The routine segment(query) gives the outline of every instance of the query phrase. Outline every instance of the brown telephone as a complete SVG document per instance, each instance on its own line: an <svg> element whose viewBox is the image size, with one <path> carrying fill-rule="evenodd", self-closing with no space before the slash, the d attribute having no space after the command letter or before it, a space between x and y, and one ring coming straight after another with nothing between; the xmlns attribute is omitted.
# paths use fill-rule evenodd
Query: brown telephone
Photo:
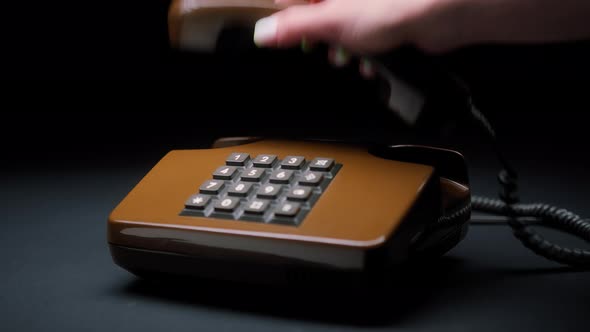
<svg viewBox="0 0 590 332"><path fill-rule="evenodd" d="M417 146L387 146L371 148L331 142L226 138L217 141L211 149L171 151L146 175L110 215L108 225L108 240L115 263L139 275L188 275L270 282L284 280L294 271L311 271L356 273L390 269L411 258L444 254L466 235L469 214L470 192L463 157L454 151ZM441 216L463 209L462 221L450 227L436 227Z"/></svg>
<svg viewBox="0 0 590 332"><path fill-rule="evenodd" d="M108 243L115 263L137 275L148 276L191 276L259 282L284 282L302 274L328 277L330 283L335 275L381 275L407 262L441 256L458 244L466 235L473 205L491 213L512 206L516 213L525 213L525 207L511 204L509 200L498 201L475 199L471 195L466 164L461 154L452 150L412 144L371 146L331 141L231 137L217 140L210 149L180 150L172 151L162 158L112 212L108 219ZM170 32L173 45L180 48L204 51L214 51L217 36L225 26L235 24L250 26L258 19L279 9L272 0L175 0L170 11ZM398 79L384 71L392 97L387 99L389 107L408 123L415 124L430 100L410 80ZM508 195L512 192L510 172L503 173ZM514 219L512 225L516 231L529 232Z"/></svg>

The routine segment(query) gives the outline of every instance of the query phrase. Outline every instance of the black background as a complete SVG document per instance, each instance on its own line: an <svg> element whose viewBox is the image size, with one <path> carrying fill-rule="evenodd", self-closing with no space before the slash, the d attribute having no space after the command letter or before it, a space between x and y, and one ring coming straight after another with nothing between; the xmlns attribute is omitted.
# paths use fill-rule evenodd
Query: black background
<svg viewBox="0 0 590 332"><path fill-rule="evenodd" d="M327 64L325 54L321 52L305 55L298 51L228 50L221 54L180 54L169 48L167 25L168 0L124 1L55 1L12 2L6 5L2 34L1 77L8 82L2 89L3 123L10 127L11 146L30 137L43 137L24 147L45 151L54 147L79 150L105 142L119 142L125 138L132 141L157 143L178 136L235 135L244 134L292 132L315 136L319 135L394 136L401 130L398 121L384 109L378 98L374 83L361 80L354 66L344 69L334 69ZM584 139L585 124L584 115L589 105L588 96L590 46L586 42L558 45L520 46L476 46L442 56L443 61L458 72L469 82L479 105L497 127L520 140L528 141L532 148L549 144L567 145ZM291 116L277 118L277 111Z"/></svg>
<svg viewBox="0 0 590 332"><path fill-rule="evenodd" d="M585 330L590 300L587 273L566 270L533 255L516 241L505 226L475 226L466 240L439 263L418 272L396 293L378 296L390 305L368 306L365 299L349 298L342 294L283 294L269 289L201 282L193 289L154 287L138 281L112 264L105 243L105 224L108 213L159 158L170 149L206 147L215 137L227 135L301 135L395 142L398 137L427 135L433 144L451 144L467 156L475 193L495 196L497 163L474 128L462 126L440 140L434 133L412 132L382 108L372 83L359 79L355 68L335 69L328 65L322 52L306 55L296 51L275 52L260 50L214 55L177 54L168 48L166 24L167 1L25 2L7 4L2 25L2 110L0 121L1 174L0 207L2 212L0 294L0 326L7 330L181 330L339 330L352 328L444 330ZM508 153L520 171L523 199L547 201L589 216L588 203L587 118L590 81L589 48L585 43L555 45L519 46L478 46L445 55L444 59L469 80L480 108L491 118ZM572 239L551 233L551 239L564 241Z"/></svg>

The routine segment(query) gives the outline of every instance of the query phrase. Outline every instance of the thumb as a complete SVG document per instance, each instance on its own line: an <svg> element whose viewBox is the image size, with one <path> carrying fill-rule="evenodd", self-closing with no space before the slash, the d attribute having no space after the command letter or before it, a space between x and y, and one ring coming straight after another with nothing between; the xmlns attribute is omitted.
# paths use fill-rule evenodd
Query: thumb
<svg viewBox="0 0 590 332"><path fill-rule="evenodd" d="M319 41L332 43L336 42L339 37L340 26L337 11L332 10L333 8L329 7L327 1L315 4L291 6L270 16L263 18L256 22L254 34L254 41L258 46L273 47L292 47L300 44L303 39L312 42L319 42Z"/></svg>

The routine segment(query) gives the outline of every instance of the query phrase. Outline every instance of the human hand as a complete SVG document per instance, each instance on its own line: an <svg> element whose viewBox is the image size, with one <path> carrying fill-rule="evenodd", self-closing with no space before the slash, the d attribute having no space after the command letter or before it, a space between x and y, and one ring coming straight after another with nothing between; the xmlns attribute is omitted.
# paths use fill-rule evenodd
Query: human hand
<svg viewBox="0 0 590 332"><path fill-rule="evenodd" d="M330 44L329 58L336 66L342 66L348 63L351 54L363 57L385 52L403 44L413 44L426 51L439 52L452 48L452 39L448 37L452 32L452 21L454 5L462 0L328 0L307 4L296 3L292 0L275 0L275 2L289 7L257 22L254 38L257 45L265 47L294 47L303 42L314 44L320 42ZM361 72L367 76L372 76L372 69L369 62L361 61Z"/></svg>

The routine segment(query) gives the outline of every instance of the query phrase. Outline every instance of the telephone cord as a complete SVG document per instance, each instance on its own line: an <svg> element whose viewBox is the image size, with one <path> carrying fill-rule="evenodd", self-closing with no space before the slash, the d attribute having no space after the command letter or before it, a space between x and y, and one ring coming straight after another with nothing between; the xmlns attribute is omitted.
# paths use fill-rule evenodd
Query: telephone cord
<svg viewBox="0 0 590 332"><path fill-rule="evenodd" d="M500 186L499 199L476 196L472 197L470 208L473 210L507 217L508 224L512 229L515 236L529 249L539 255L556 262L576 268L590 268L590 250L583 249L562 247L547 240L536 231L531 224L523 221L521 217L532 217L538 220L537 224L556 228L590 242L590 221L568 210L543 203L534 203L524 204L519 202L517 180L517 173L501 152L497 143L496 134L487 118L477 108L474 104L471 97L469 97L469 106L472 118L480 125L490 139L499 160L503 168L498 175ZM450 222L444 216L439 222ZM452 218L463 211L453 213Z"/></svg>

